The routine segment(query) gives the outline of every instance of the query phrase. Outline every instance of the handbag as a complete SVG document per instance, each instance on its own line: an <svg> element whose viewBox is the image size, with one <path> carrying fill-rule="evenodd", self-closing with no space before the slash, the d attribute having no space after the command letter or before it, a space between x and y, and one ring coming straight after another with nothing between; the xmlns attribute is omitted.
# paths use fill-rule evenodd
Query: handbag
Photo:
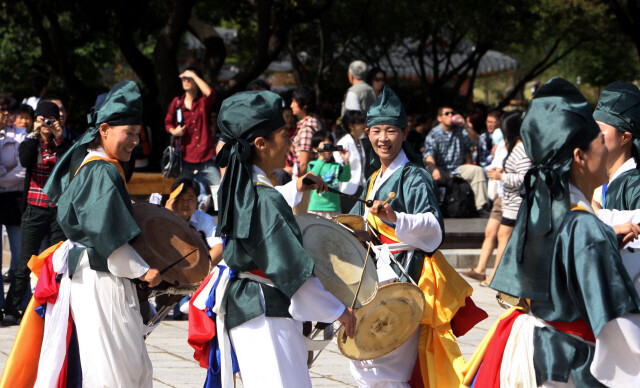
<svg viewBox="0 0 640 388"><path fill-rule="evenodd" d="M181 145L181 137L177 137L171 136L169 145L167 147L163 152L161 161L162 169L162 173L163 177L168 178L176 178L181 173L182 167L182 160L180 147Z"/></svg>

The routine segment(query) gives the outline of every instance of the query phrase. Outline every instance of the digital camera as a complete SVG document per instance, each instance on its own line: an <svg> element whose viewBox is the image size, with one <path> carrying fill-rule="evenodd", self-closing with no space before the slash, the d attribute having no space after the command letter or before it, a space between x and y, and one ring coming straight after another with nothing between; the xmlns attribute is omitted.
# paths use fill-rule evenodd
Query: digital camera
<svg viewBox="0 0 640 388"><path fill-rule="evenodd" d="M48 118L44 120L43 125L47 127L52 127L54 124L55 120L52 118Z"/></svg>

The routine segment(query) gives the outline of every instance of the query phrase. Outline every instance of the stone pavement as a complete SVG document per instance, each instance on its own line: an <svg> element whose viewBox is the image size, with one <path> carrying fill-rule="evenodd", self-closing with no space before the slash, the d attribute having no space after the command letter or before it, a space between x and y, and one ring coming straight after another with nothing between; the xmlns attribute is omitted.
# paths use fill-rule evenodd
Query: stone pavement
<svg viewBox="0 0 640 388"><path fill-rule="evenodd" d="M202 387L206 376L206 370L200 367L193 358L193 350L187 343L187 322L166 320L155 329L147 339L147 346L154 369L154 387L177 387L181 388ZM351 387L356 386L354 380L350 377L348 360L340 354L336 344L332 343L325 350L316 361L310 371L313 387ZM464 357L468 360L473 352L495 320L505 311L499 307L495 300L495 292L487 288L479 287L479 281L469 280L474 288L473 299L477 305L487 311L489 318L482 322L464 336L458 340ZM0 327L0 365L4 366L17 331L17 326L11 327ZM9 288L5 284L5 291ZM6 266L2 272L6 271Z"/></svg>

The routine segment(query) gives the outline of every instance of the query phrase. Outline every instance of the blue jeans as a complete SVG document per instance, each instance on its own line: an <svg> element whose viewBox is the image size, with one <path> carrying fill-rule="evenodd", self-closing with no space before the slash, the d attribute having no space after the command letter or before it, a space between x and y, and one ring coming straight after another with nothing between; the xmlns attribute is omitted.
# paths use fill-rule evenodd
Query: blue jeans
<svg viewBox="0 0 640 388"><path fill-rule="evenodd" d="M215 157L214 159L199 163L189 163L183 160L182 163L182 170L177 179L185 178L194 179L202 182L209 186L220 184L221 176L219 168L215 165ZM197 170L196 174L193 173Z"/></svg>

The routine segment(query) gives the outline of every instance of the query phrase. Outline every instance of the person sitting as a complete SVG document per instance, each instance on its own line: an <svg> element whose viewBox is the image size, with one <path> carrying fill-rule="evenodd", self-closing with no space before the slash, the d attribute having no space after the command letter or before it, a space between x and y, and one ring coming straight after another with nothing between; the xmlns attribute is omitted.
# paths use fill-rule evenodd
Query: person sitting
<svg viewBox="0 0 640 388"><path fill-rule="evenodd" d="M455 114L455 110L447 106L438 108L437 119L440 124L430 131L425 140L425 149L423 155L426 165L435 181L440 185L446 185L451 176L459 176L470 184L475 200L475 204L481 216L488 215L487 179L483 170L480 166L471 164L471 156L470 152L473 142L477 140L469 136L478 136L474 133L468 133L463 127L453 124L452 119Z"/></svg>

